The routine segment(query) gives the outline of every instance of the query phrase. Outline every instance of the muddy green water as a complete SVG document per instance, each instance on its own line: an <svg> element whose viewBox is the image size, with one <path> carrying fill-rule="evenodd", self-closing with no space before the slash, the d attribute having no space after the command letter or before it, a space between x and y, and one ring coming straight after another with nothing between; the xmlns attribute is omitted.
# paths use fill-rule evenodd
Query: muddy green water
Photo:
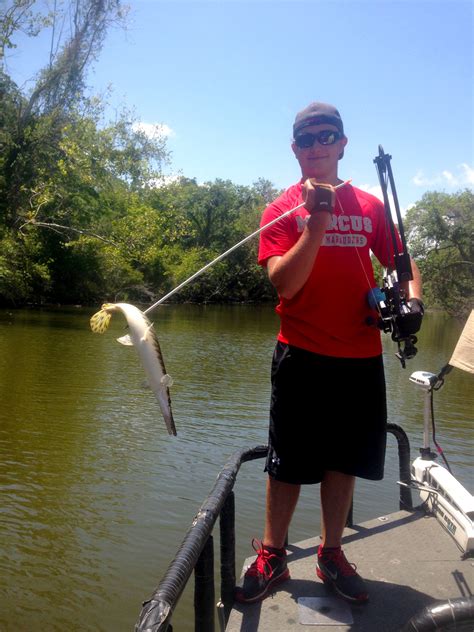
<svg viewBox="0 0 474 632"><path fill-rule="evenodd" d="M278 323L271 306L164 306L156 313L155 322L169 374L174 377L172 395L178 438L169 437L152 394L142 386L143 374L134 350L116 344L115 337L123 334L124 320L115 315L108 333L101 337L90 332L87 322L94 309L0 311L0 494L0 631L14 632L51 630L123 632L132 630L143 600L149 596L166 569L199 506L213 484L218 470L235 450L265 443L269 392L269 366ZM418 355L403 372L388 339L385 344L390 420L403 426L410 437L413 456L422 443L422 394L407 381L412 371L422 369L437 371L448 361L462 326L441 314L427 314L420 338ZM471 491L473 378L455 369L436 398L437 434L456 475ZM261 535L264 479L261 460L243 465L236 486L238 567L250 552L250 538ZM354 520L362 521L397 509L397 463L395 441L390 440L385 481L377 483L358 482L355 504ZM318 489L312 486L304 489L289 535L293 541L309 537L319 530ZM174 618L175 630L193 630L191 589L184 594Z"/></svg>

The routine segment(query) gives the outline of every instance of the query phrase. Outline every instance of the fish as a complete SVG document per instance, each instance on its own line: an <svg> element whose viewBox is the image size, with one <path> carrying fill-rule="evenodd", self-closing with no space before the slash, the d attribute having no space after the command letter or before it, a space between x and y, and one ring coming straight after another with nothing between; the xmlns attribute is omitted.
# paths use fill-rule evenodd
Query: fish
<svg viewBox="0 0 474 632"><path fill-rule="evenodd" d="M90 325L93 332L102 334L108 329L113 312L121 312L125 317L130 331L126 344L134 346L138 354L147 377L147 381L157 400L163 416L168 433L176 437L177 433L172 411L169 389L173 382L171 376L167 374L159 342L153 325L142 311L129 303L104 303L99 311L90 318ZM123 344L123 340L119 339Z"/></svg>

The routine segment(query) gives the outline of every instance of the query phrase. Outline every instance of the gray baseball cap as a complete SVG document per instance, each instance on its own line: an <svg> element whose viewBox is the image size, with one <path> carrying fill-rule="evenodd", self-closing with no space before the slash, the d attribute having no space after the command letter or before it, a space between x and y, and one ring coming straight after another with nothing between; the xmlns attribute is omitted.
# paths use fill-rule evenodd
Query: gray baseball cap
<svg viewBox="0 0 474 632"><path fill-rule="evenodd" d="M344 131L342 119L338 110L332 105L320 102L313 102L297 114L295 120L293 127L293 136L295 137L299 131L308 126L324 123L332 124L337 127L340 132L344 135Z"/></svg>

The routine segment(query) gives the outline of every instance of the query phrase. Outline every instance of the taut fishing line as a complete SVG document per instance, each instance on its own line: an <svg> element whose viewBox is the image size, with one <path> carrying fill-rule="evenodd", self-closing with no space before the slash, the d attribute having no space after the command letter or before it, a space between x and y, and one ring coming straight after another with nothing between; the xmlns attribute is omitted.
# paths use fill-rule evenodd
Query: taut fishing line
<svg viewBox="0 0 474 632"><path fill-rule="evenodd" d="M216 263L220 261L232 252L248 241L256 236L269 227L288 216L306 204L303 201L302 203L284 213L280 216L272 220L249 235L247 236L217 257L203 267L157 301L144 311L144 314L148 314L182 288L195 279ZM347 180L333 188L336 190L350 183L352 180Z"/></svg>

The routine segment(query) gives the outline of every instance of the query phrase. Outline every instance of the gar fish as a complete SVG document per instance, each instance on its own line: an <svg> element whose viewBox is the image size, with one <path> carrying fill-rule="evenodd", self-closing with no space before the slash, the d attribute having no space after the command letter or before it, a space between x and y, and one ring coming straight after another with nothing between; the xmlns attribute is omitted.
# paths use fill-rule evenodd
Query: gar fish
<svg viewBox="0 0 474 632"><path fill-rule="evenodd" d="M147 377L149 385L155 395L163 415L168 433L173 435L177 434L172 412L169 388L172 384L172 379L166 372L158 338L152 324L144 314L135 306L125 303L106 303L102 305L101 310L93 315L90 320L91 329L95 333L104 333L108 328L113 312L121 311L125 317L130 331L128 344L132 344L136 348Z"/></svg>

